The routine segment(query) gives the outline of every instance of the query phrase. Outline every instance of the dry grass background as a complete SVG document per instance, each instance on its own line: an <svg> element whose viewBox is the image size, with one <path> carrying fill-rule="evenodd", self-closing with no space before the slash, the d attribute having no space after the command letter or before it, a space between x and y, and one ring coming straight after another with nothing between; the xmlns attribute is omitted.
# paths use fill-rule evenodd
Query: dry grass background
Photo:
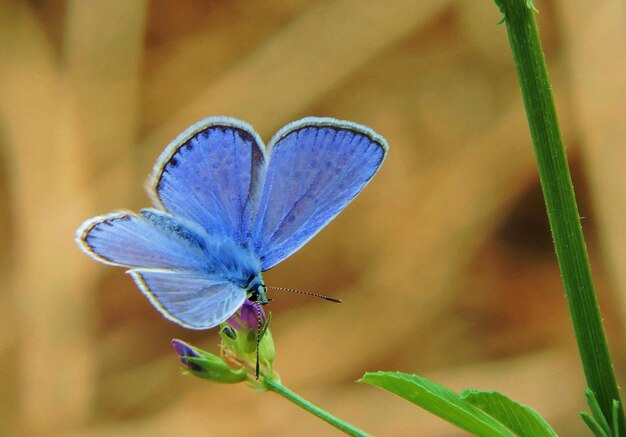
<svg viewBox="0 0 626 437"><path fill-rule="evenodd" d="M345 299L341 307L288 295L275 296L273 331L277 349L276 366L287 386L377 436L462 436L452 427L377 389L353 383L366 370L393 369L418 373L455 388L498 389L540 411L562 435L586 435L581 419L583 381L551 245L520 98L505 33L495 6L489 1L232 0L228 1L5 1L0 3L0 277L0 435L193 436L337 435L335 431L272 394L253 393L244 386L221 386L181 376L168 340L177 336L216 351L216 332L188 332L161 318L121 270L98 265L80 253L72 241L75 228L86 218L118 208L139 208L148 204L141 185L166 142L190 124L209 115L229 115L251 122L266 140L282 124L306 115L334 116L366 124L388 138L392 150L380 174L353 205L297 254L265 275L270 284L323 292ZM539 20L574 176L594 271L619 380L624 381L626 293L626 183L625 6L620 0L538 1Z"/></svg>

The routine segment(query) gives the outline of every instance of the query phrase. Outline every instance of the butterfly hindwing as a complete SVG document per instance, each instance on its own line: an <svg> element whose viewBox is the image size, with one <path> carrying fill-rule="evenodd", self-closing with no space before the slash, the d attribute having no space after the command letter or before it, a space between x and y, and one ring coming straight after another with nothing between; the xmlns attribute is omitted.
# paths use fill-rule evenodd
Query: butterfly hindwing
<svg viewBox="0 0 626 437"><path fill-rule="evenodd" d="M253 245L261 259L263 271L271 268L301 247L340 212L359 193L380 167L386 154L387 145L384 139L365 127L353 123L324 118L306 118L288 125L276 134L268 146L270 159L256 218L253 225Z"/></svg>
<svg viewBox="0 0 626 437"><path fill-rule="evenodd" d="M224 321L236 311L244 302L246 295L245 290L229 281L221 278L211 277L202 272L162 270L131 270L130 273L141 290L165 317L185 327L192 329L207 329L215 326Z"/></svg>
<svg viewBox="0 0 626 437"><path fill-rule="evenodd" d="M228 237L239 243L243 243L258 195L260 191L259 187L264 176L266 165L265 152L262 141L252 127L242 121L223 117L211 117L193 125L172 142L161 155L154 168L151 180L151 194L155 203L163 207L171 213L185 218L201 225L209 235Z"/></svg>

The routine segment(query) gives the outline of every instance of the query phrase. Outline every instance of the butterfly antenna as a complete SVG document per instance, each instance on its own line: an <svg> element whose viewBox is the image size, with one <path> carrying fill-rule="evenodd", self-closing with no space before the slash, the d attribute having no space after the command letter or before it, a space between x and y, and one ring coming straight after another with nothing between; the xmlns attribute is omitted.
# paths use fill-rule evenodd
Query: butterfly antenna
<svg viewBox="0 0 626 437"><path fill-rule="evenodd" d="M255 368L256 378L258 381L260 370L259 353L259 349L261 337L262 320L261 309L260 305L256 301L254 304L257 314L257 319L256 342L256 364Z"/></svg>
<svg viewBox="0 0 626 437"><path fill-rule="evenodd" d="M317 293L307 292L302 291L288 288L280 287L268 286L267 288L275 290L284 291L288 291L293 293L311 296L323 299L332 302L337 303L341 303L343 302L339 299L322 295Z"/></svg>

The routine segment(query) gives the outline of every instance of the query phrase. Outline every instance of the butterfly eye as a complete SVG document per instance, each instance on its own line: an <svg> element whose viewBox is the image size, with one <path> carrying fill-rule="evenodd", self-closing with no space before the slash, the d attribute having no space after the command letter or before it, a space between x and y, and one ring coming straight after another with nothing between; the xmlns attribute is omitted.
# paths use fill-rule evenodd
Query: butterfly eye
<svg viewBox="0 0 626 437"><path fill-rule="evenodd" d="M252 286L248 291L248 298L251 302L258 303L262 305L269 303L266 294L266 285L257 283Z"/></svg>
<svg viewBox="0 0 626 437"><path fill-rule="evenodd" d="M258 302L262 305L268 304L270 300L267 298L266 293L267 289L265 285L259 285L257 289L257 291L259 298Z"/></svg>

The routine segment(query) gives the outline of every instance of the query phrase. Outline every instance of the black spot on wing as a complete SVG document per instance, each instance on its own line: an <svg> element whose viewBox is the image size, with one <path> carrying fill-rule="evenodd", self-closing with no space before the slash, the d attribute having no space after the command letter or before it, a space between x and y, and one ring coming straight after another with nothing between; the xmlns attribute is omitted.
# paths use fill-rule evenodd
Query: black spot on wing
<svg viewBox="0 0 626 437"><path fill-rule="evenodd" d="M252 134L244 130L240 129L236 129L235 131L241 140L248 143L252 144L256 144L256 140Z"/></svg>

